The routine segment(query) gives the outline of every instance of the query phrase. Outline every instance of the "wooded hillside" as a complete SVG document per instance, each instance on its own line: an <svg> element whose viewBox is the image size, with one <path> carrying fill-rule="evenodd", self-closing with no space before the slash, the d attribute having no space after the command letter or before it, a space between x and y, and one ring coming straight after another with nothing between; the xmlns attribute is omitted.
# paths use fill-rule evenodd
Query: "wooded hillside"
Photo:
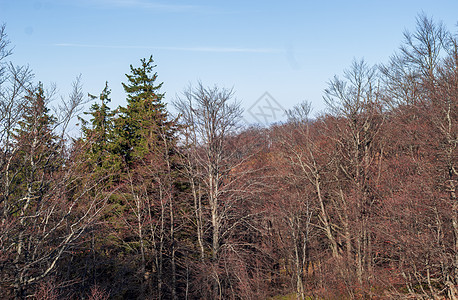
<svg viewBox="0 0 458 300"><path fill-rule="evenodd" d="M132 65L123 87L127 96L124 107L112 108L109 83L96 95L88 95L92 106L82 115L81 107L87 100L79 78L75 81L72 93L51 109L54 90L34 81L31 70L8 62L11 51L5 25L0 31L0 299L266 299L282 295L291 299L386 299L391 298L458 299L458 154L458 43L455 34L434 20L420 15L415 31L409 33L387 63L371 66L363 60L355 60L341 75L332 77L323 95L328 111L312 119L310 102L303 102L287 112L288 120L266 128L243 126L241 104L235 100L234 91L218 86L206 86L201 83L186 88L180 97L169 100L179 114L173 117L168 109L152 56ZM68 135L68 126L77 115L80 119L80 134Z"/></svg>

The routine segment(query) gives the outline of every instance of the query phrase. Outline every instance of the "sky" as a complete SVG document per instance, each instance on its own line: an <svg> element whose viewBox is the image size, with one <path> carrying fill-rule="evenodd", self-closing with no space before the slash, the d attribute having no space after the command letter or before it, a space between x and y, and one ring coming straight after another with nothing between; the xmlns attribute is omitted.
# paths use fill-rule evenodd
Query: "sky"
<svg viewBox="0 0 458 300"><path fill-rule="evenodd" d="M323 92L330 78L348 68L353 60L363 58L371 65L386 62L401 44L404 30L415 31L416 16L422 13L444 23L452 32L457 32L458 12L458 1L385 0L381 1L330 1L238 1L92 0L0 0L0 23L4 23L15 53L8 58L16 65L29 65L35 74L35 80L43 82L45 86L55 83L60 94L64 96L70 92L72 82L81 73L84 92L99 95L107 80L112 92L112 108L126 104L121 82L126 82L125 74L130 72L130 65L139 66L141 58L154 57L159 82L164 82L161 91L165 93L165 101L172 112L171 101L181 96L183 89L200 81L205 85L233 89L235 97L245 109L245 122L262 124L282 121L284 111L305 100L311 102L315 116L324 111Z"/></svg>

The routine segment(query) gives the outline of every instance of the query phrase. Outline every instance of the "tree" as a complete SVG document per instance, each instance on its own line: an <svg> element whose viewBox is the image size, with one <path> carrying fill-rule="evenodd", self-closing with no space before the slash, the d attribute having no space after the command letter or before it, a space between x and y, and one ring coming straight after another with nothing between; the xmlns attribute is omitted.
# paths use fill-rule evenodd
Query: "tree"
<svg viewBox="0 0 458 300"><path fill-rule="evenodd" d="M416 19L416 31L412 33L408 31L404 31L404 41L400 48L396 53L392 55L388 63L380 65L380 70L383 75L382 79L384 83L387 104L392 107L419 104L428 99L426 98L425 82L433 82L437 74L438 67L442 58L447 54L446 45L449 40L449 34L443 24L435 22L424 14L420 14Z"/></svg>
<svg viewBox="0 0 458 300"><path fill-rule="evenodd" d="M14 190L12 182L17 175L18 171L13 165L13 158L18 149L13 140L14 129L17 128L19 120L22 116L24 109L25 96L27 95L27 91L31 88L32 73L27 67L15 66L10 62L3 61L13 52L8 48L9 42L5 30L5 25L0 26L0 152L0 178L2 189L0 195L0 204L2 208L3 217L7 215L12 204L10 197Z"/></svg>
<svg viewBox="0 0 458 300"><path fill-rule="evenodd" d="M229 138L237 132L238 126L242 111L239 104L231 101L233 94L232 90L215 87L206 88L199 82L196 88L189 87L184 93L184 98L178 98L174 104L180 114L184 130L184 140L187 144L191 152L184 155L188 158L187 166L188 179L191 183L192 192L194 199L198 240L201 252L201 257L205 258L207 254L204 232L204 209L202 201L202 194L208 201L208 206L211 236L210 235L211 271L212 298L222 299L224 293L222 283L221 275L218 270L218 264L221 257L221 248L226 243L223 239L225 232L232 225L227 215L234 204L231 192L232 187L237 179L232 175L240 160L234 159L236 150L228 147Z"/></svg>
<svg viewBox="0 0 458 300"><path fill-rule="evenodd" d="M112 178L121 168L122 159L114 153L113 145L114 133L114 112L111 111L108 105L111 101L110 95L111 91L108 86L108 82L106 82L105 87L102 91L99 97L89 94L90 99L99 99L100 103L93 103L89 110L91 111L84 113L92 117L88 122L81 118L79 119L82 123L83 142L88 144L90 148L87 154L87 161L91 166L91 172L94 172L98 176L105 176L108 172Z"/></svg>
<svg viewBox="0 0 458 300"><path fill-rule="evenodd" d="M356 267L356 274L359 285L367 284L373 267L373 255L372 247L374 235L369 224L374 216L374 206L377 199L374 188L380 175L377 165L382 154L383 142L379 137L384 123L382 96L379 91L378 75L376 67L370 67L362 60L354 61L350 69L344 72L344 80L337 77L330 81L324 99L334 118L330 119L329 136L336 141L337 151L334 162L336 186L334 191L329 191L336 204L336 212L341 212L339 219L343 221L342 228L346 228L343 234L346 238L347 255L353 254Z"/></svg>
<svg viewBox="0 0 458 300"><path fill-rule="evenodd" d="M311 261L312 236L317 234L313 229L313 225L321 229L327 240L334 259L340 256L334 226L335 220L331 219L330 210L325 191L329 181L327 172L331 161L327 146L321 140L318 130L321 122L309 118L311 107L310 102L303 102L287 111L288 122L273 129L276 155L279 159L273 163L277 165L277 174L281 174L281 181L285 185L284 194L291 194L286 201L280 202L277 212L283 212L277 216L284 219L289 228L281 234L290 241L290 248L293 252L288 255L293 259L296 294L298 299L305 299L305 293L304 282L306 278L306 272Z"/></svg>
<svg viewBox="0 0 458 300"><path fill-rule="evenodd" d="M169 297L177 299L177 275L175 227L177 221L176 213L178 204L175 198L179 192L176 187L178 179L176 173L177 164L176 157L176 129L175 120L170 119L165 105L162 100L164 95L159 92L162 83L156 85L157 74L153 72L154 66L152 57L141 60L141 66L137 68L131 67L131 74L127 74L127 83L122 83L127 95L127 107L119 107L113 122L114 126L111 151L123 159L123 165L119 181L119 187L115 196L118 206L117 215L114 221L118 231L124 231L121 235L114 231L113 236L121 236L121 245L136 255L129 256L138 264L137 280L140 284L138 293L140 297L153 296L159 299ZM166 271L169 266L172 272Z"/></svg>
<svg viewBox="0 0 458 300"><path fill-rule="evenodd" d="M141 67L135 68L131 65L131 74L126 74L128 82L123 84L123 88L127 94L127 107L119 107L119 117L115 120L116 124L117 141L115 141L116 149L122 156L127 164L131 164L136 157L141 157L147 153L153 145L149 144L147 140L142 138L147 136L152 137L155 131L164 126L173 127L167 124L168 120L168 116L165 105L162 101L164 94L157 93L163 84L154 85L157 78L157 73L152 73L155 66L151 55L149 59L141 59Z"/></svg>
<svg viewBox="0 0 458 300"><path fill-rule="evenodd" d="M395 255L399 270L410 293L421 294L425 297L438 297L442 295L451 298L456 298L457 270L457 212L455 190L457 180L456 165L457 100L456 95L456 40L452 35L440 22L436 22L423 14L417 17L417 26L414 33L405 32L405 40L399 51L393 56L388 65L382 67L388 99L394 99L389 136L390 142L386 159L392 165L402 163L402 169L386 176L384 187L390 187L387 197L392 203L393 211L386 212L393 220L393 230L402 234L390 234L390 242L396 246ZM405 92L403 97L392 96L401 89ZM421 235L421 243L417 240Z"/></svg>
<svg viewBox="0 0 458 300"><path fill-rule="evenodd" d="M37 87L29 91L27 96L25 96L24 111L21 119L18 123L19 128L16 128L13 137L20 148L19 156L25 157L29 160L32 174L24 175L33 177L35 172L35 168L42 168L47 169L49 168L39 164L47 164L51 162L56 162L56 166L60 163L55 161L58 155L60 146L57 141L59 137L54 134L57 121L55 117L50 115L50 111L47 107L47 98L42 83L39 83ZM28 144L23 142L28 140ZM51 172L54 168L50 167ZM30 178L32 182L35 180Z"/></svg>
<svg viewBox="0 0 458 300"><path fill-rule="evenodd" d="M2 222L5 226L1 233L2 242L0 246L2 275L0 279L5 295L11 296L12 289L17 298L26 297L36 283L56 272L59 262L65 257L66 253L79 239L82 233L89 229L103 207L105 199L96 192L93 198L87 193L92 190L96 190L97 182L79 177L77 172L80 161L72 157L66 157L64 133L57 134L56 125L62 122L49 114L42 86L40 85L26 96L26 104L20 119L13 127L16 131L11 146L10 159L12 172L6 172L9 185L8 202L2 201ZM71 113L76 111L82 100L78 81L74 85L74 92L67 104L68 111L63 120L71 119ZM80 186L75 186L75 182L81 182Z"/></svg>

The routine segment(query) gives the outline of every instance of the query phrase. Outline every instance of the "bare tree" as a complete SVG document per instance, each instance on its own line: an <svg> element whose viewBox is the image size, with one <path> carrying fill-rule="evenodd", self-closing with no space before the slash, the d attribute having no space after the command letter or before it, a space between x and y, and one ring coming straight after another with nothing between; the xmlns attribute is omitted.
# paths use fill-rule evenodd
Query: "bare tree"
<svg viewBox="0 0 458 300"><path fill-rule="evenodd" d="M379 137L384 120L382 112L383 104L379 87L378 73L376 67L370 67L362 60L354 61L350 69L345 71L343 80L336 76L329 83L329 87L325 91L324 99L336 121L328 135L336 142L337 150L335 164L335 179L338 184L332 198L336 200L336 211L345 213L339 220L344 220L343 226L345 230L347 254L354 253L357 278L360 285L364 283L364 273L372 271L372 240L373 236L369 223L372 219L372 208L375 202L375 198L372 192L371 183L381 176L373 173L377 164L377 157L381 157L382 148ZM354 236L348 236L352 227Z"/></svg>
<svg viewBox="0 0 458 300"><path fill-rule="evenodd" d="M419 186L428 186L430 193L421 193L421 198L402 209L414 211L412 219L404 218L405 239L393 239L405 251L400 252L401 261L406 261L402 273L410 293L414 294L420 292L426 297L440 297L441 294L453 298L458 297L456 288L458 268L458 255L456 250L458 246L458 207L456 203L456 184L458 175L456 171L457 125L457 45L456 38L441 24L423 14L418 16L416 30L412 33L406 31L404 41L400 49L390 60L388 64L381 67L387 100L391 107L391 113L396 116L393 120L396 125L391 128L392 134L402 134L403 138L397 142L402 145L397 147L393 160L402 158L406 167L410 164L418 167L416 174L408 174L417 181ZM405 193L394 193L393 199L400 198L404 201L417 191L405 186ZM406 241L408 236L417 236L419 231L424 235L421 246ZM417 224L435 224L435 226L420 226L416 229ZM411 256L406 253L405 249L410 249ZM415 286L425 287L418 290Z"/></svg>
<svg viewBox="0 0 458 300"><path fill-rule="evenodd" d="M312 227L319 228L326 238L333 257L336 261L340 256L336 230L337 221L332 219L330 202L326 197L329 179L328 170L333 161L332 154L327 152L317 132L319 122L311 120L309 116L312 107L309 102L302 102L287 112L288 122L275 130L276 142L281 159L278 173L287 178L286 182L294 192L282 206L286 216L285 220L291 229L285 234L290 233L293 244L296 275L296 293L298 299L305 299L304 289L305 271L310 258L308 253L311 246ZM279 171L287 165L286 174Z"/></svg>
<svg viewBox="0 0 458 300"><path fill-rule="evenodd" d="M200 81L195 89L190 86L184 93L184 97L176 100L174 104L180 114L184 129L185 142L191 147L185 155L189 161L187 169L195 202L197 233L202 257L205 257L204 228L202 194L208 199L208 207L211 226L211 260L214 264L213 279L213 297L222 299L221 281L216 268L220 255L220 250L223 243L222 239L225 229L222 225L226 223L226 215L231 204L230 199L230 187L233 182L230 173L237 164L234 160L235 150L228 148L228 138L237 132L239 122L242 111L238 102L232 102L233 91L216 87L205 88Z"/></svg>
<svg viewBox="0 0 458 300"><path fill-rule="evenodd" d="M426 15L422 14L417 17L417 27L415 32L406 31L404 34L404 42L398 51L392 56L387 64L380 65L380 70L383 75L382 79L384 83L387 104L391 107L408 104L417 104L427 99L425 85L426 82L434 82L441 61L447 54L447 49L450 45L450 34L446 29L442 23L437 23Z"/></svg>

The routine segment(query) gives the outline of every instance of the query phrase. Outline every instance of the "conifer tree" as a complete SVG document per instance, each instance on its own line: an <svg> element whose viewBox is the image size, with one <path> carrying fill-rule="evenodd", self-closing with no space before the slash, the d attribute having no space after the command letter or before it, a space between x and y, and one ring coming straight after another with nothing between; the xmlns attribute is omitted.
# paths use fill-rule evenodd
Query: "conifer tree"
<svg viewBox="0 0 458 300"><path fill-rule="evenodd" d="M176 288L177 272L175 240L177 217L175 196L177 192L175 186L177 178L176 138L175 134L176 130L175 120L170 120L163 100L164 94L159 91L163 83L156 84L157 74L153 71L155 66L151 55L148 59L141 59L141 66L137 68L131 67L131 74L126 74L128 83L122 83L127 96L127 107L119 107L119 114L115 120L115 152L119 154L124 158L125 164L124 182L127 189L120 189L119 194L128 205L124 214L124 222L137 231L129 230L123 239L129 246L137 242L139 279L141 277L140 298L145 298L148 286L154 285L156 298L169 297L177 300ZM154 270L155 277L152 281L144 279ZM171 287L171 293L167 294L165 290L166 285ZM166 271L167 266L171 267L170 272Z"/></svg>
<svg viewBox="0 0 458 300"><path fill-rule="evenodd" d="M113 120L114 114L108 105L111 101L110 96L111 92L107 81L99 97L89 94L90 99L99 99L101 103L93 103L90 109L91 111L84 113L91 116L91 118L88 122L81 118L82 124L82 129L85 141L89 143L90 147L86 157L88 162L96 173L105 172L115 172L120 169L120 160L114 153L112 140L114 132Z"/></svg>
<svg viewBox="0 0 458 300"><path fill-rule="evenodd" d="M127 79L127 83L123 83L123 87L127 95L127 107L119 107L120 114L116 121L117 136L118 140L116 142L117 150L123 157L126 163L130 164L136 159L140 159L146 155L154 148L152 141L159 141L159 139L154 137L165 130L168 136L173 125L173 123L168 121L168 115L165 104L162 101L164 94L159 92L163 83L156 84L157 74L152 71L156 67L151 55L149 59L141 59L141 67L135 68L131 65L131 74L126 74Z"/></svg>
<svg viewBox="0 0 458 300"><path fill-rule="evenodd" d="M15 173L12 183L14 192L10 198L14 199L8 213L18 217L12 235L16 237L12 253L14 257L13 265L16 270L15 281L15 288L18 297L24 293L23 289L26 285L26 274L38 254L32 250L33 246L35 225L40 224L38 220L47 200L46 196L52 188L53 176L58 172L62 165L61 144L58 137L54 132L57 121L55 117L51 115L47 105L47 98L40 82L37 87L29 90L24 99L23 113L13 133L14 142L16 150L13 157Z"/></svg>
<svg viewBox="0 0 458 300"><path fill-rule="evenodd" d="M42 183L43 176L56 170L60 164L58 159L59 149L58 137L54 134L53 130L56 125L56 118L50 114L46 104L46 98L42 83L39 83L36 89L30 90L25 98L24 113L13 135L19 150L17 154L18 164L22 169L17 179L19 184L23 186L27 194L36 194L38 191L43 192L44 187Z"/></svg>
<svg viewBox="0 0 458 300"><path fill-rule="evenodd" d="M18 122L19 126L14 135L16 140L19 141L24 138L30 141L34 141L35 143L42 142L50 143L49 142L56 138L52 133L53 127L56 123L55 117L49 114L49 109L46 104L47 99L46 98L42 83L40 82L35 90L30 90L25 98L26 102L24 108L24 114L21 121Z"/></svg>

